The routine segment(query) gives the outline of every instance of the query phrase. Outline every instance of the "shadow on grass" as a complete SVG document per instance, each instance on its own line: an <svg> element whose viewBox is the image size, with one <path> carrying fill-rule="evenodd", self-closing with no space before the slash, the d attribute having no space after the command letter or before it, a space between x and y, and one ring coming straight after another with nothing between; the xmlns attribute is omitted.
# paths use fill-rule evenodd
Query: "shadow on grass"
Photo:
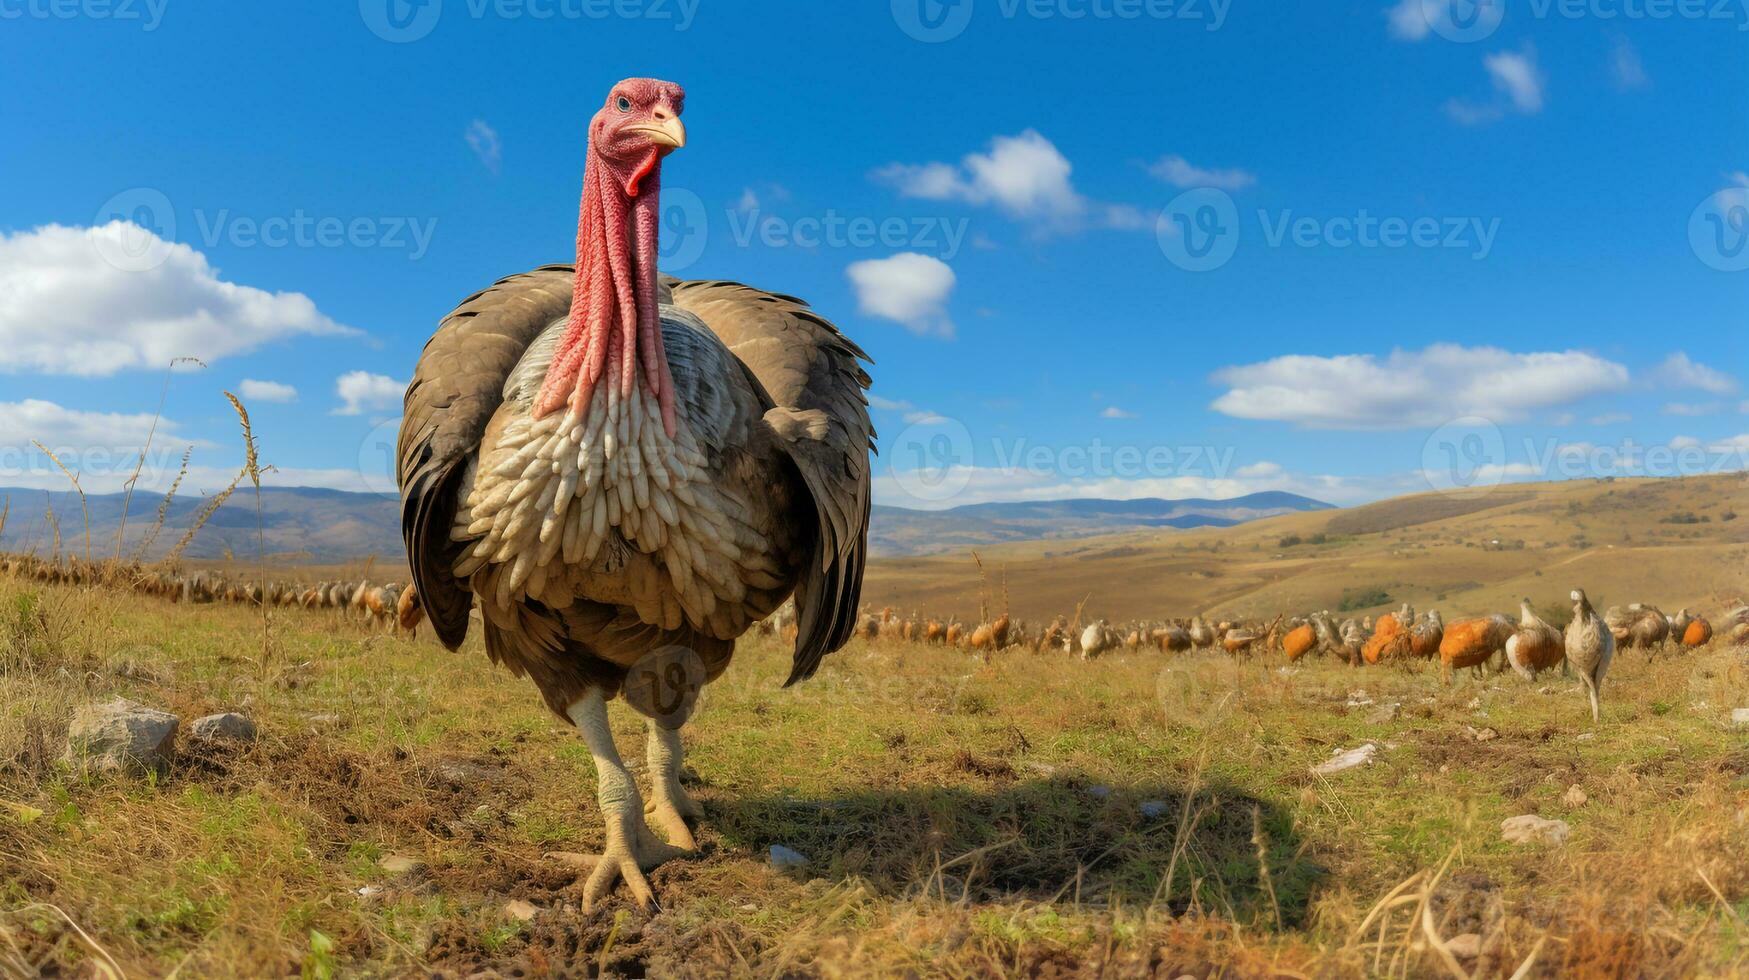
<svg viewBox="0 0 1749 980"><path fill-rule="evenodd" d="M809 858L809 874L830 878L858 878L891 896L930 894L950 900L988 901L1019 899L1166 907L1177 913L1194 910L1264 927L1292 928L1303 924L1312 892L1326 874L1308 843L1300 839L1286 810L1227 785L1206 785L1195 792L1155 784L1108 788L1054 775L1049 778L997 780L993 785L861 790L823 798L715 794L707 801L708 821L729 845L765 852L773 844L797 850Z"/></svg>

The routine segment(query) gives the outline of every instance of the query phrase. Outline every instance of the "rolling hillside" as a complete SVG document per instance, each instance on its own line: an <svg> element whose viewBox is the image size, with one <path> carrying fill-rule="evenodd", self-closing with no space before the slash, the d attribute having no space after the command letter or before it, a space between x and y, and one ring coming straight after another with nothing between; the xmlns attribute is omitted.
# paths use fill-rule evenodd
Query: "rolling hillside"
<svg viewBox="0 0 1749 980"><path fill-rule="evenodd" d="M1543 605L1562 602L1572 586L1583 585L1600 604L1635 601L1710 609L1729 596L1749 592L1749 484L1738 474L1671 480L1591 480L1504 486L1480 493L1415 495L1337 511L1296 513L1231 527L1167 532L1149 530L1075 540L1002 544L978 549L990 582L981 581L967 548L958 553L882 560L870 564L864 603L941 616L976 617L986 594L999 609L1003 583L1013 613L1029 620L1070 613L1086 599L1085 616L1120 619L1216 614L1270 616L1280 611L1326 608L1376 613L1405 600L1451 617L1515 608L1521 595Z"/></svg>
<svg viewBox="0 0 1749 980"><path fill-rule="evenodd" d="M871 551L876 557L949 553L1004 542L1085 537L1126 531L1165 528L1225 527L1280 514L1332 509L1332 505L1291 493L1263 492L1225 500L1199 498L1112 500L1094 498L974 504L934 512L876 505L871 518Z"/></svg>
<svg viewBox="0 0 1749 980"><path fill-rule="evenodd" d="M972 505L938 512L876 506L870 523L874 555L911 555L941 553L1002 542L1081 537L1145 528L1226 526L1277 514L1330 508L1328 504L1292 494L1271 492L1227 500L1070 500ZM336 564L374 555L384 560L397 560L402 547L397 499L389 496L311 488L265 488L260 497L268 558L280 563ZM51 550L54 531L46 519L50 505L59 521L64 548L83 549L83 524L78 497L74 493L0 488L0 500L11 499L10 517L0 539L0 550ZM184 554L190 558L253 557L257 552L255 502L252 490L241 488L209 520ZM112 554L124 502L120 493L89 497L95 553ZM147 551L152 558L163 555L192 523L207 499L186 495L171 502L165 527ZM127 531L128 551L138 547L153 526L161 498L143 493L132 500Z"/></svg>

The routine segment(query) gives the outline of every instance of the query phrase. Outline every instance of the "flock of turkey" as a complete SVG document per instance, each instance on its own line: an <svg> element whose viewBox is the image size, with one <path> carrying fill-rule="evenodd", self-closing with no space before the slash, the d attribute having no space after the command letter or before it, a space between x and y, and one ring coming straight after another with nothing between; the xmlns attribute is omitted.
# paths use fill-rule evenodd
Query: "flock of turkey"
<svg viewBox="0 0 1749 980"><path fill-rule="evenodd" d="M1219 647L1230 654L1280 652L1290 663L1315 654L1335 657L1355 666L1416 659L1440 662L1443 679L1449 684L1454 669L1511 670L1528 680L1555 668L1576 675L1588 694L1594 720L1598 720L1603 681L1617 648L1704 647L1715 637L1712 622L1683 608L1672 617L1645 603L1611 608L1599 615L1581 589L1572 591L1573 616L1563 630L1538 617L1529 598L1522 599L1518 618L1495 614L1446 624L1436 609L1418 615L1409 603L1379 617L1335 619L1327 609L1307 615L1280 615L1270 622L1211 622L1198 615L1187 620L1150 621L1114 626L1102 620L1081 626L1060 615L1044 627L1018 622L1005 615L971 627L957 620L896 616L891 608L860 617L858 632L864 639L946 645L988 654L1008 648L1063 652L1089 659L1120 649L1156 649L1169 653ZM1727 605L1720 628L1734 645L1749 645L1749 608L1738 598ZM794 614L786 608L763 626L789 635Z"/></svg>
<svg viewBox="0 0 1749 980"><path fill-rule="evenodd" d="M0 574L53 584L119 586L138 593L190 604L224 603L258 605L264 600L269 607L332 610L376 627L414 634L424 617L414 589L395 583L375 583L362 579L304 583L231 577L213 571L174 572L147 566L89 562L79 560L51 561L32 555L0 555Z"/></svg>
<svg viewBox="0 0 1749 980"><path fill-rule="evenodd" d="M1620 649L1700 648L1716 638L1712 621L1683 608L1672 616L1647 603L1613 606L1599 615L1581 590L1573 591L1573 617L1564 630L1546 622L1525 597L1516 620L1500 613L1446 624L1436 609L1419 614L1408 604L1378 617L1335 619L1328 610L1259 622L1209 621L1203 617L1113 625L1101 620L1082 626L1061 615L1042 626L1015 620L1006 614L971 626L956 619L898 616L891 607L859 617L857 633L863 640L943 645L987 655L1006 650L1059 652L1090 659L1118 650L1157 649L1167 653L1219 648L1230 654L1281 653L1289 663L1314 655L1331 656L1355 666L1410 660L1438 661L1448 685L1454 669L1513 671L1527 680L1557 668L1576 676L1587 692L1595 721L1599 716L1602 685L1615 652ZM355 579L302 583L229 577L213 571L173 572L149 567L48 560L32 555L0 555L0 574L49 583L75 585L110 584L180 603L267 604L274 607L332 611L374 627L416 635L424 615L413 587ZM1749 646L1749 606L1737 598L1726 605L1716 634L1734 645ZM760 632L794 638L797 627L793 602L759 624Z"/></svg>

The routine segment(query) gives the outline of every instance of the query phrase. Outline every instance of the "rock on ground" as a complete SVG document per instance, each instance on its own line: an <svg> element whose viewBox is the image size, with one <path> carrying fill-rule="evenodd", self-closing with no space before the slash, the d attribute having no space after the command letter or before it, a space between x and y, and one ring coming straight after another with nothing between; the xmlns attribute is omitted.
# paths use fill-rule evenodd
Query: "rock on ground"
<svg viewBox="0 0 1749 980"><path fill-rule="evenodd" d="M83 763L99 771L137 773L166 770L174 750L174 741L179 722L176 715L118 697L110 702L82 706L75 711L69 730L66 757L71 764Z"/></svg>
<svg viewBox="0 0 1749 980"><path fill-rule="evenodd" d="M1313 772L1320 775L1329 775L1369 763L1377 752L1377 746L1371 742L1353 749L1338 752L1331 759L1312 768Z"/></svg>
<svg viewBox="0 0 1749 980"><path fill-rule="evenodd" d="M769 860L772 866L781 870L799 868L805 866L808 862L807 857L799 852L782 845L772 844L769 850Z"/></svg>
<svg viewBox="0 0 1749 980"><path fill-rule="evenodd" d="M257 735L256 724L249 718L236 712L226 712L201 717L193 722L190 729L191 735L198 739L253 741Z"/></svg>
<svg viewBox="0 0 1749 980"><path fill-rule="evenodd" d="M1531 814L1510 817L1501 823L1502 837L1509 842L1519 844L1562 844L1570 833L1570 826L1564 821L1547 819Z"/></svg>

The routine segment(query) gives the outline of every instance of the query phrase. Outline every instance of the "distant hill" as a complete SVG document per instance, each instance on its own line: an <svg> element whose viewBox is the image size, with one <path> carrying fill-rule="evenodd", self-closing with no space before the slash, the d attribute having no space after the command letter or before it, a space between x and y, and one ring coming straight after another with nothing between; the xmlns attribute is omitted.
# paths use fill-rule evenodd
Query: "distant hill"
<svg viewBox="0 0 1749 980"><path fill-rule="evenodd" d="M876 506L870 522L873 554L894 556L934 554L993 543L1079 537L1150 528L1224 527L1266 516L1330 508L1327 504L1292 494L1271 492L1224 500L1073 500L975 504L938 512ZM316 488L267 488L260 492L266 555L278 561L335 564L374 555L385 559L398 558L402 549L398 500L390 496ZM46 493L41 490L0 488L0 499L11 498L11 513L0 536L0 550L48 552L54 535L46 517L50 501L60 525L63 549L74 553L83 550L83 521L78 497L70 491ZM256 554L257 515L253 490L244 486L208 521L183 555L192 559L251 558ZM94 554L111 556L122 510L122 494L89 496ZM195 495L173 500L162 531L152 543L148 556L156 559L175 545L207 501ZM139 546L155 523L161 496L141 493L132 499L126 535L128 553Z"/></svg>
<svg viewBox="0 0 1749 980"><path fill-rule="evenodd" d="M968 618L993 602L1006 602L1012 614L1037 622L1084 607L1084 617L1116 620L1201 614L1269 619L1282 611L1335 610L1359 615L1379 613L1406 601L1454 619L1498 611L1516 616L1520 597L1529 597L1549 621L1565 621L1570 589L1582 586L1600 607L1639 601L1715 615L1738 596L1749 596L1749 515L1749 492L1741 472L1676 479L1577 479L1563 482L1508 484L1489 490L1418 494L1335 511L1291 513L1234 526L1165 531L1153 527L1067 541L1033 540L998 543L978 552L987 575L981 575L962 548L929 555L885 557L870 564L862 598L868 607Z"/></svg>
<svg viewBox="0 0 1749 980"><path fill-rule="evenodd" d="M1092 498L971 504L936 512L877 505L871 518L871 552L877 556L910 556L938 554L1008 542L1076 538L1130 531L1166 528L1230 527L1248 521L1285 514L1332 509L1332 505L1291 493L1270 491L1220 501L1205 498L1112 500Z"/></svg>
<svg viewBox="0 0 1749 980"><path fill-rule="evenodd" d="M331 564L371 555L399 559L401 548L398 499L389 496L315 488L262 488L260 525L267 555L277 561ZM0 499L10 498L10 513L0 537L0 550L49 552L54 536L46 516L50 501L59 524L63 551L78 554L84 550L84 527L79 498L72 491L48 493L34 489L0 488ZM257 553L257 515L254 488L240 487L208 521L184 553L188 559L218 559L229 553L252 559ZM89 496L94 556L113 556L124 499L121 493ZM161 531L152 542L147 558L159 558L179 541L208 499L192 495L173 500ZM124 553L130 554L142 544L156 522L161 495L136 493L129 507Z"/></svg>

